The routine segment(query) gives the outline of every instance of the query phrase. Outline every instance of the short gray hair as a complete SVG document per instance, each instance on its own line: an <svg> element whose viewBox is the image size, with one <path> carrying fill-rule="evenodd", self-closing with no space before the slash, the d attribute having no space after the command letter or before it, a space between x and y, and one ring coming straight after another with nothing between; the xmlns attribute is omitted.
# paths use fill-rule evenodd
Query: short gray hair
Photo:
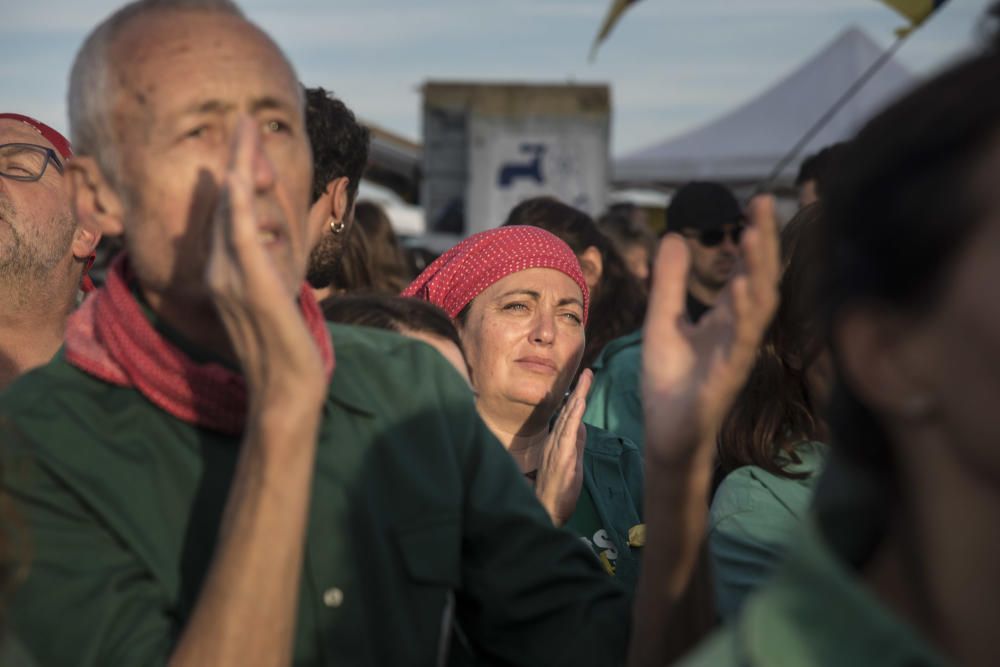
<svg viewBox="0 0 1000 667"><path fill-rule="evenodd" d="M117 83L112 75L114 64L111 59L112 47L122 32L133 20L150 13L166 11L199 11L223 13L245 19L244 12L231 0L136 0L115 12L89 34L76 56L71 71L67 102L71 140L76 154L93 156L106 177L117 182L119 167L118 143L107 106L115 97Z"/></svg>

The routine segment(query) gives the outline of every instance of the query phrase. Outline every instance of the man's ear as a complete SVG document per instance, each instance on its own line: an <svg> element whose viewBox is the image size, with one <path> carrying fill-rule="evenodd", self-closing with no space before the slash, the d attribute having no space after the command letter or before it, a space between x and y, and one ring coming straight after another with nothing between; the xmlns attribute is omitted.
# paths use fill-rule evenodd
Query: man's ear
<svg viewBox="0 0 1000 667"><path fill-rule="evenodd" d="M114 236L124 233L124 208L121 198L108 182L95 160L90 156L73 157L67 164L70 204L79 227L95 237L94 246L102 234Z"/></svg>
<svg viewBox="0 0 1000 667"><path fill-rule="evenodd" d="M330 202L330 215L334 220L346 223L350 222L348 217L350 204L348 190L350 183L349 177L340 177L330 181L327 185L327 192L331 193Z"/></svg>
<svg viewBox="0 0 1000 667"><path fill-rule="evenodd" d="M85 259L91 256L95 251L102 237L101 231L93 227L91 223L80 221L77 225L74 235L72 245L72 252L74 257L79 260Z"/></svg>
<svg viewBox="0 0 1000 667"><path fill-rule="evenodd" d="M922 352L924 335L910 318L872 306L858 307L844 316L834 333L836 347L847 385L863 402L873 406L877 411L910 421L925 416L934 403L934 389L925 377L926 357Z"/></svg>
<svg viewBox="0 0 1000 667"><path fill-rule="evenodd" d="M600 250L594 246L588 246L578 257L586 283L592 292L600 281L603 274L603 259Z"/></svg>

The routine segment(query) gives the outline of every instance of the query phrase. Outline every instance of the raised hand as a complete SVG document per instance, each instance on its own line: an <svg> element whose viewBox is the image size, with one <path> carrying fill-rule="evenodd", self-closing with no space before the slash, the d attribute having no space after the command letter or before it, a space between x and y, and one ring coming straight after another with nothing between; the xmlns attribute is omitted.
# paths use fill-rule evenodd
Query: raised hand
<svg viewBox="0 0 1000 667"><path fill-rule="evenodd" d="M588 369L582 372L574 390L561 410L554 426L545 443L535 485L536 495L549 514L554 524L558 526L564 525L574 513L583 483L583 453L586 440L586 428L582 421L586 405L586 397L593 379L593 373Z"/></svg>
<svg viewBox="0 0 1000 667"><path fill-rule="evenodd" d="M294 386L298 392L311 391L318 397L322 395L326 383L320 353L305 324L296 300L297 295L291 292L282 271L264 244L271 239L259 229L254 204L258 191L273 187L273 168L262 151L260 135L253 120L243 117L237 129L230 162L213 222L210 253L206 271L206 278L212 297L246 377L252 401L263 398L262 394L282 393Z"/></svg>
<svg viewBox="0 0 1000 667"><path fill-rule="evenodd" d="M729 283L719 301L696 325L685 319L686 281L690 260L685 242L677 235L667 235L661 244L656 263L643 344L643 394L646 434L646 457L652 463L681 463L700 452L709 457L721 422L748 375L764 333L777 307L777 283L781 273L773 198L757 197L749 207L750 224L742 238L744 268Z"/></svg>
<svg viewBox="0 0 1000 667"><path fill-rule="evenodd" d="M749 373L759 345L778 303L777 286L780 268L773 199L765 197L755 199L749 208L750 225L741 238L745 266L729 283L720 301L694 325L685 317L686 281L690 260L685 242L675 234L664 237L657 257L643 340L643 401L646 435L645 498L646 542L634 609L629 665L633 667L670 664L700 639L705 628L695 621L702 604L688 589L704 535L716 436L722 420Z"/></svg>

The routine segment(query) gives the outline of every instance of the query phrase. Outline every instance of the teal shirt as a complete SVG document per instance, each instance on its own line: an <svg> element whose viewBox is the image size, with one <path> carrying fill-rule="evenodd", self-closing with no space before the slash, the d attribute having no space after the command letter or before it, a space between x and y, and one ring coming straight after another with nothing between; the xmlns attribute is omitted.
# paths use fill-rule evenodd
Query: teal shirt
<svg viewBox="0 0 1000 667"><path fill-rule="evenodd" d="M613 567L615 576L631 591L636 587L639 570L640 548L628 546L628 530L642 522L643 474L641 455L637 447L626 439L598 428L588 425L583 464L584 482L576 510L566 525L584 539L599 557L603 553Z"/></svg>
<svg viewBox="0 0 1000 667"><path fill-rule="evenodd" d="M644 445L644 421L640 382L642 363L641 351L642 331L638 330L608 343L593 364L594 378L588 397L588 401L584 418L584 422L623 437L636 445L641 452Z"/></svg>
<svg viewBox="0 0 1000 667"><path fill-rule="evenodd" d="M939 667L949 663L925 642L914 629L897 618L867 588L859 573L883 529L886 500L882 495L884 482L850 469L833 455L816 491L815 503L789 556L769 582L749 598L736 619L705 642L680 664L689 667L837 667L841 665L891 667Z"/></svg>
<svg viewBox="0 0 1000 667"><path fill-rule="evenodd" d="M478 418L470 391L454 370L430 346L386 332L330 324L338 362L322 411L294 642L294 665L431 665L443 663L442 649L452 648L450 664L607 665L622 663L629 630L629 599L620 584L606 575L585 545L568 531L555 529L508 454ZM43 666L164 665L195 605L213 553L238 454L239 439L192 426L162 412L134 390L108 385L68 364L60 353L51 363L22 377L0 397L0 436L6 449L1 481L14 499L31 541L30 570L9 608L11 629Z"/></svg>
<svg viewBox="0 0 1000 667"><path fill-rule="evenodd" d="M763 584L784 558L789 547L796 538L802 520L806 515L811 502L815 484L828 452L827 446L817 442L804 442L794 449L802 463L787 466L789 472L807 474L803 479L792 479L775 475L756 466L744 466L729 473L715 493L709 517L708 549L711 562L717 610L724 620L732 618L738 611L746 597Z"/></svg>

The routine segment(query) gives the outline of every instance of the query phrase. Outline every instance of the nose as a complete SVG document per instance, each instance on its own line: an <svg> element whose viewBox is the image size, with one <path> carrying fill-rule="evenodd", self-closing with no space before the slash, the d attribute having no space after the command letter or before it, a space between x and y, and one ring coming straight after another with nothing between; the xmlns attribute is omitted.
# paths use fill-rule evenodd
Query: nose
<svg viewBox="0 0 1000 667"><path fill-rule="evenodd" d="M540 308L536 313L532 323L532 328L530 333L531 341L537 344L550 345L554 342L555 332L555 318L553 314L542 312Z"/></svg>
<svg viewBox="0 0 1000 667"><path fill-rule="evenodd" d="M259 140L255 143L253 161L253 181L254 187L257 192L263 192L271 189L274 185L276 178L276 170L265 149L263 142Z"/></svg>

